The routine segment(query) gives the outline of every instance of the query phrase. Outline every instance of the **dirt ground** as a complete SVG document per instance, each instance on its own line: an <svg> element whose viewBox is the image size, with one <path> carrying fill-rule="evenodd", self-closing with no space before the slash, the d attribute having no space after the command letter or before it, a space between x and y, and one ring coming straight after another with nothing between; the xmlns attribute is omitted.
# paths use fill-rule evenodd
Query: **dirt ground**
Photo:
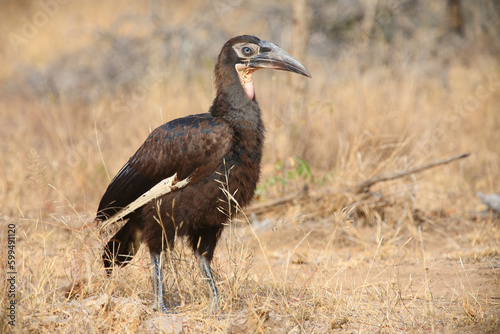
<svg viewBox="0 0 500 334"><path fill-rule="evenodd" d="M355 237L344 240L341 236L345 231L332 229L327 223L312 223L300 228L283 228L263 233L261 242L266 245L270 264L276 276L291 282L296 286L301 287L297 293L297 299L301 298L317 274L335 289L327 292L341 304L352 298L359 299L356 309L347 308L333 313L330 327L333 331L334 324L345 322L345 326L338 325L336 329L341 332L384 332L385 325L388 332L404 330L450 332L458 331L475 333L488 332L494 333L500 329L498 319L500 313L499 250L493 246L473 247L463 239L479 221L463 221L457 217L438 220L414 236L406 235L394 240L376 240L374 227L362 227L356 229ZM325 261L329 262L328 271L322 271ZM384 310L379 313L373 311L376 305ZM257 245L251 248L258 252Z"/></svg>
<svg viewBox="0 0 500 334"><path fill-rule="evenodd" d="M357 226L353 224L335 224L335 218L313 221L297 226L290 224L279 224L259 233L259 242L250 240L250 249L257 255L254 260L256 272L273 271L272 278L290 285L291 304L305 302L311 294L325 294L335 305L329 321L327 317L322 318L332 332L390 332L409 331L493 333L499 330L500 299L500 255L497 242L485 239L480 230L498 231L498 218L463 218L455 214L445 216L440 212L441 217L418 222L413 231L405 229L396 237L376 226ZM311 319L317 318L321 311L316 314L311 310ZM314 325L308 329L313 331Z"/></svg>

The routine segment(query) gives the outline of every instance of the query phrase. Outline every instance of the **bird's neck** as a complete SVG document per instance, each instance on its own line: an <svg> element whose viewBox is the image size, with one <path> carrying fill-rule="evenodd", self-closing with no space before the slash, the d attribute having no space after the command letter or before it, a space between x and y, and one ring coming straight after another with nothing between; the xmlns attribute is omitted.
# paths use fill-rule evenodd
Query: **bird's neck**
<svg viewBox="0 0 500 334"><path fill-rule="evenodd" d="M214 100L210 112L212 116L224 118L236 130L242 126L248 130L253 127L249 124L256 126L261 124L261 116L259 107L255 96L252 79L252 74L253 70L247 68L243 65L239 66L217 66L215 71L216 79L216 87L217 95Z"/></svg>
<svg viewBox="0 0 500 334"><path fill-rule="evenodd" d="M234 132L234 139L232 148L227 157L226 161L233 166L237 165L244 168L238 168L233 171L233 177L240 178L246 181L250 180L249 189L254 189L259 178L265 129L262 121L260 108L256 100L251 79L251 72L247 73L250 75L250 81L246 81L248 77L240 75L235 67L230 68L228 67L222 70L217 65L216 70L216 76L217 94L210 109L211 116L219 117L225 120L232 128ZM242 191L236 192L236 198L238 202L243 205L249 201L253 195L253 191L246 193ZM240 184L239 181L230 184ZM250 87L252 94L248 94ZM250 197L240 197L248 195Z"/></svg>

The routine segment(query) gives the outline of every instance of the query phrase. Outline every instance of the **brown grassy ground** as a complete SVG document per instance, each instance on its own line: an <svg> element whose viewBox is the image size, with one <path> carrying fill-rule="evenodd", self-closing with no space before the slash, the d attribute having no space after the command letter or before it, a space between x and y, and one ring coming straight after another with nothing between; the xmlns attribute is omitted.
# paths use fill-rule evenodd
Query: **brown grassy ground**
<svg viewBox="0 0 500 334"><path fill-rule="evenodd" d="M16 300L16 327L9 325L5 306L0 313L0 332L83 332L98 333L150 332L311 333L422 333L497 333L500 329L500 219L491 213L476 214L485 209L476 196L476 191L500 193L500 70L495 30L499 22L485 4L465 7L467 21L465 38L446 33L438 23L445 6L423 1L417 12L418 27L411 26L412 14L397 8L393 11L396 22L412 32L396 29L389 43L379 34L372 35L366 45L350 37L358 33L344 25L341 36L320 35L321 13L312 9L310 44L301 60L313 75L312 81L285 73L258 72L255 76L257 92L267 128L263 175L255 205L263 205L284 195L297 194L296 199L261 212L251 207L228 227L216 252L214 267L223 301L221 316L207 316L208 296L191 253L180 244L165 262L169 301L178 313L169 317L153 312L149 257L143 248L131 265L106 278L99 257L106 238L92 222L97 204L109 181L146 137L151 129L174 117L207 111L213 97L210 79L216 55L225 39L244 32L277 42L293 54L291 9L287 3L205 2L189 1L178 7L161 7L162 24L175 31L169 45L176 52L182 48L190 57L175 52L166 63L156 62L155 53L141 53L145 45L154 50L161 49L164 41L149 34L158 27L153 19L145 20L155 2L69 2L56 8L46 23L40 20L36 32L15 48L8 33L22 33L24 19L33 21L41 8L39 2L20 1L6 4L0 26L2 34L1 71L0 215L2 239L1 259L8 259L8 224L16 225L16 299L8 297L8 267L2 260L1 306ZM108 43L102 38L134 37L126 53L150 56L150 69L123 84L87 77L110 69L105 57ZM435 169L374 186L369 195L354 194L349 188L376 174L400 170L461 152L472 152L470 157ZM324 36L344 38L345 44L329 49ZM37 77L58 79L49 84L42 80L42 91L31 88ZM117 26L118 19L132 16L131 20ZM262 13L274 7L273 17ZM308 173L296 155L312 170ZM322 1L312 1L315 10ZM157 74L157 85L150 84Z"/></svg>

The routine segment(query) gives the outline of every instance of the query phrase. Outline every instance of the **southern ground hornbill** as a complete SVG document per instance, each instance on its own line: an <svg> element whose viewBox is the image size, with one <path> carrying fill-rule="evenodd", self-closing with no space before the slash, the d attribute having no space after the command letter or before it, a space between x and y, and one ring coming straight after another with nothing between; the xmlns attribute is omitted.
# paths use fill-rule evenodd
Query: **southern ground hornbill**
<svg viewBox="0 0 500 334"><path fill-rule="evenodd" d="M304 66L276 45L245 34L231 39L222 48L215 69L216 96L208 113L193 115L171 121L160 126L151 133L144 143L112 180L100 202L96 218L103 228L119 220L126 223L109 241L102 256L106 270L109 275L114 265L125 266L136 253L141 242L145 242L149 249L153 268L154 308L166 313L170 311L165 303L162 279L161 256L162 250L171 248L176 237L186 236L193 250L203 276L206 280L212 295L210 308L215 313L219 307L219 296L212 275L210 265L218 239L228 219L229 206L234 200L242 207L251 201L259 179L264 133L261 112L254 93L252 74L257 69L266 68L290 71L310 77L309 73ZM231 196L223 191L222 182Z"/></svg>

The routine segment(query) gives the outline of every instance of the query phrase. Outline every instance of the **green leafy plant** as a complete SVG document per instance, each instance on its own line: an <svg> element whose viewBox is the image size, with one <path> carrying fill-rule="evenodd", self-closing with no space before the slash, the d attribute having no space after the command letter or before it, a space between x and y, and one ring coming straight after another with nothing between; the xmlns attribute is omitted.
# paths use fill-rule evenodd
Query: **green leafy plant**
<svg viewBox="0 0 500 334"><path fill-rule="evenodd" d="M281 160L277 162L274 167L274 175L265 179L258 185L255 196L258 198L266 196L270 191L272 189L278 187L283 187L277 191L283 191L285 187L297 181L314 182L314 176L308 163L303 159L297 156L295 156L291 164L292 168L287 169Z"/></svg>

